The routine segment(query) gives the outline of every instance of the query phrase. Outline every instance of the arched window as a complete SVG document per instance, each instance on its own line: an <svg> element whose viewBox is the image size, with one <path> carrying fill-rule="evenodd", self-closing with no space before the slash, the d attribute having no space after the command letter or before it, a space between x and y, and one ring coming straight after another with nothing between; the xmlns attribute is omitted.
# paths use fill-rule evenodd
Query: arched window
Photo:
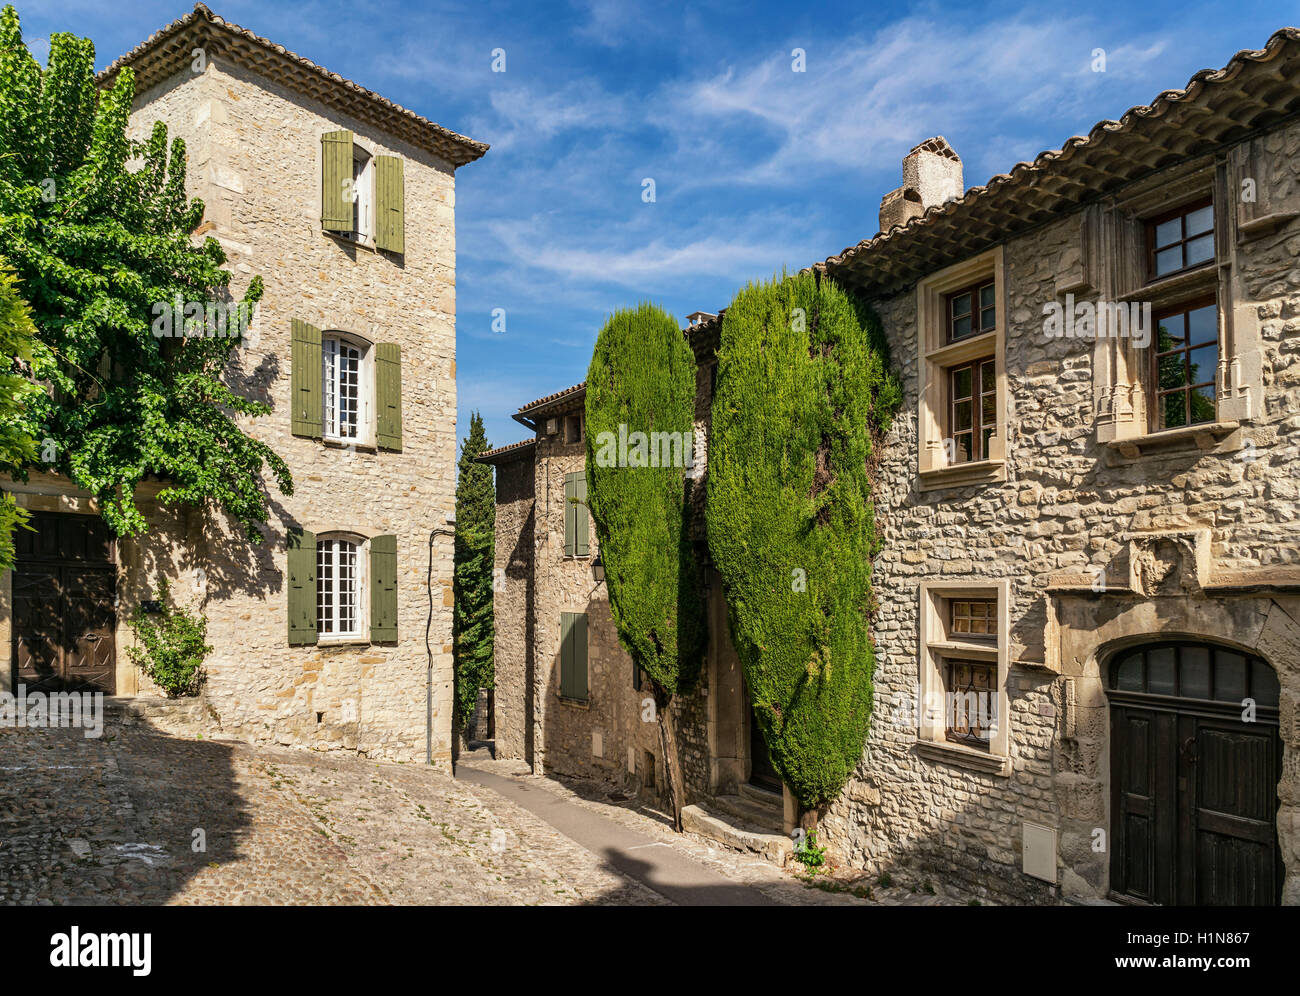
<svg viewBox="0 0 1300 996"><path fill-rule="evenodd" d="M1262 659L1227 648L1201 642L1170 641L1145 645L1118 653L1111 667L1109 688L1117 692L1238 704L1249 698L1259 707L1276 709L1279 704L1280 688L1276 673Z"/></svg>
<svg viewBox="0 0 1300 996"><path fill-rule="evenodd" d="M364 604L362 593L366 590L365 577L364 539L346 534L321 535L317 541L317 632L319 638L340 637L360 637L365 633Z"/></svg>

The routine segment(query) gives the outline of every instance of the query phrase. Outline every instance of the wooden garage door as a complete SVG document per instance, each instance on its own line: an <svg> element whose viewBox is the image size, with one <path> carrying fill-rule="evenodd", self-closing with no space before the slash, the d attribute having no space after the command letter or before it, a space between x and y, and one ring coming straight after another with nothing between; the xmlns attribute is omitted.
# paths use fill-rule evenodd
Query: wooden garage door
<svg viewBox="0 0 1300 996"><path fill-rule="evenodd" d="M26 684L28 691L83 690L115 692L115 605L116 589L115 546L105 524L97 516L34 513L31 521L34 531L19 528L15 535L17 559L13 576L13 653L15 685Z"/></svg>
<svg viewBox="0 0 1300 996"><path fill-rule="evenodd" d="M1205 643L1157 643L1121 653L1110 673L1113 837L1111 887L1117 898L1172 905L1277 905L1280 901L1283 871L1276 831L1277 793L1281 747L1278 726L1279 687L1276 675L1262 659Z"/></svg>

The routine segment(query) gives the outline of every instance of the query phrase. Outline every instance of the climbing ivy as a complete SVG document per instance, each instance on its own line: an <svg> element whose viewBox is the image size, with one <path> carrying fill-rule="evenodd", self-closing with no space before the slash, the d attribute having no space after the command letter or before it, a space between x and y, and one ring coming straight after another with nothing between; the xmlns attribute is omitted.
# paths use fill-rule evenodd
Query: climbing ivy
<svg viewBox="0 0 1300 996"><path fill-rule="evenodd" d="M833 799L861 759L872 711L871 562L879 547L870 481L876 450L900 401L900 387L887 368L887 355L878 321L830 281L807 272L744 288L727 309L722 322L709 451L707 518L710 553L722 580L734 640L761 731L776 769L805 809L814 809Z"/></svg>

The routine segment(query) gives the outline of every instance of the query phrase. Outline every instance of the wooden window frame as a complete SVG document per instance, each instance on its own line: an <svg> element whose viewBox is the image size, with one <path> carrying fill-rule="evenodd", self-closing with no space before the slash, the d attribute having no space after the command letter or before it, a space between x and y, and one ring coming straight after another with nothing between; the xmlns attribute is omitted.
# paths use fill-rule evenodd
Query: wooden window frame
<svg viewBox="0 0 1300 996"><path fill-rule="evenodd" d="M980 660L958 657L944 657L943 662L944 689L947 700L945 707L944 728L945 740L978 750L988 751L1000 718L998 711L999 699L997 692L998 666L996 661ZM965 714L966 723L963 729L957 726L962 700L957 697L969 692L986 694L990 697L989 724L988 728L978 727L972 732L969 714ZM957 689L957 668L970 668L972 673L972 686L964 690ZM973 689L973 676L975 671L987 672L988 676L984 689Z"/></svg>
<svg viewBox="0 0 1300 996"><path fill-rule="evenodd" d="M1217 364L1208 381L1188 382L1179 388L1161 389L1159 363L1162 355L1182 354L1185 373L1191 350L1213 344L1216 348L1216 358L1221 361L1223 353L1222 338L1219 333L1217 292L1163 307L1154 313L1152 319L1152 342L1149 348L1150 356L1147 372L1149 379L1148 431L1154 434L1188 429L1193 426L1214 424L1218 417L1219 389ZM1162 320L1175 315L1184 315L1208 306L1214 306L1216 314L1215 336L1213 340L1193 345L1189 341L1180 348L1162 354L1159 349L1158 329ZM1191 421L1191 396L1194 389L1208 385L1214 388L1215 415L1211 419L1198 422ZM1184 396L1184 413L1187 420L1181 425L1162 428L1159 424L1163 410L1164 396L1181 392Z"/></svg>
<svg viewBox="0 0 1300 996"><path fill-rule="evenodd" d="M1218 253L1216 228L1217 218L1213 196L1207 195L1144 220L1145 233L1146 283L1152 283L1217 263ZM1181 251L1183 265L1166 273L1157 275L1156 268L1157 249L1155 241L1158 226L1176 218L1181 219L1179 240L1159 248L1161 252L1178 247ZM1189 238L1186 229L1186 216L1205 207L1212 208L1212 220L1209 232L1200 232ZM1209 234L1213 251L1210 259L1191 264L1187 264L1187 245L1191 240L1202 238Z"/></svg>
<svg viewBox="0 0 1300 996"><path fill-rule="evenodd" d="M976 358L945 369L946 411L946 438L953 440L954 464L977 463L990 459L989 446L984 440L986 429L997 434L997 384L996 357L990 355ZM957 373L967 369L971 370L971 396L960 399L956 397L954 383ZM956 429L956 405L963 401L970 401L972 408L970 429ZM971 457L967 460L956 459L959 449L956 444L958 435L971 435ZM984 424L983 403L988 396L994 399L994 421L990 424ZM986 365L993 365L993 391L986 391L983 386L983 373Z"/></svg>
<svg viewBox="0 0 1300 996"><path fill-rule="evenodd" d="M1011 712L1009 699L1011 582L1005 578L998 579L923 581L918 585L920 646L917 664L918 691L915 748L919 756L930 761L970 768L985 774L1005 777L1011 774L1010 727ZM990 736L979 743L955 741L948 736L951 701L947 694L952 683L950 661L988 664L991 679ZM995 632L992 639L968 638L967 634L952 632L952 602L992 602L995 607Z"/></svg>
<svg viewBox="0 0 1300 996"><path fill-rule="evenodd" d="M997 294L996 281L990 276L961 289L946 294L944 303L945 315L944 342L948 344L963 342L981 335L995 331L998 326L997 311ZM965 294L971 294L971 330L967 333L959 336L954 334L953 326L958 317L953 314L953 302ZM993 288L994 300L992 307L994 313L992 325L986 326L982 323L983 312L988 309L981 305L981 291L986 288Z"/></svg>

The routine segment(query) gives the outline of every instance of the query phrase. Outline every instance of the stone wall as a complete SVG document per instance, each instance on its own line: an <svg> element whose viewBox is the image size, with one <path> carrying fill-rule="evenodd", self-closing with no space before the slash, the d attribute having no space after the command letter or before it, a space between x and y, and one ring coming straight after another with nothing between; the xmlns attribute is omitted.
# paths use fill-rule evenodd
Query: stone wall
<svg viewBox="0 0 1300 996"><path fill-rule="evenodd" d="M534 454L530 448L517 458L495 466L496 508L494 564L494 626L495 746L497 758L519 759L533 763L533 717L531 687L534 665L532 593L534 534Z"/></svg>
<svg viewBox="0 0 1300 996"><path fill-rule="evenodd" d="M456 435L454 171L447 163L218 58L209 60L202 74L181 73L138 97L130 128L135 137L146 135L157 118L166 121L171 136L186 140L189 194L203 199L208 212L198 234L216 237L228 253L235 297L260 273L266 286L246 347L238 350L227 377L236 390L272 404L270 416L245 421L245 428L285 458L294 476L294 494L272 492L264 545L252 547L226 518L194 512L165 528L122 544L121 621L164 575L200 602L210 620L207 698L226 733L255 740L359 752L386 759L423 760L426 746L426 621L431 623L434 762L449 767L452 699L452 542L444 518L454 507ZM402 346L402 452L339 448L290 434L290 331L293 318ZM346 530L367 537L394 533L398 543L398 643L292 647L287 644L286 533L293 526L315 531ZM405 255L398 260L321 232L321 133L348 127L367 150L405 159ZM128 665L119 682L125 693L134 690ZM119 659L125 661L123 634L119 629Z"/></svg>
<svg viewBox="0 0 1300 996"><path fill-rule="evenodd" d="M1294 261L1300 250L1300 227L1294 221L1275 234L1237 245L1247 302L1258 313L1266 393L1259 418L1221 439L1130 457L1098 442L1094 429L1094 355L1088 341L1043 335L1043 305L1057 299L1062 262L1079 242L1078 218L1065 218L1006 244L1006 360L1009 438L1006 483L928 491L916 488L918 378L916 292L876 301L907 396L882 461L878 513L885 541L876 565L878 670L876 711L864 762L824 821L825 838L854 864L875 868L899 864L941 872L996 898L1021 901L1045 898L1045 885L1020 872L1021 826L1026 820L1059 829L1064 892L1086 898L1106 895L1108 855L1092 851L1092 829L1109 825L1109 759L1101 672L1106 646L1095 640L1083 655L1064 653L1089 642L1085 633L1126 610L1135 594L1125 590L1129 536L1172 530L1204 530L1215 578L1241 577L1258 586L1294 585L1291 569L1300 559L1296 480L1300 442L1300 283ZM899 705L912 699L917 678L919 583L925 579L1010 580L1011 666L1009 680L1011 774L1002 778L917 756L915 723ZM1111 638L1172 634L1229 640L1229 609L1200 590L1209 577L1197 581L1190 609L1145 592L1147 607ZM1282 683L1283 825L1295 820L1297 789L1295 703L1300 700L1300 671L1272 655ZM1059 577L1069 573L1106 577L1108 588L1087 608L1060 618ZM1265 139L1278 175L1294 187L1300 128L1295 123ZM1275 605L1268 595L1243 594L1262 619ZM1067 701L1073 704L1083 735L1065 729ZM1295 855L1298 844L1283 831L1283 850ZM1294 902L1298 886L1293 864L1287 893Z"/></svg>

